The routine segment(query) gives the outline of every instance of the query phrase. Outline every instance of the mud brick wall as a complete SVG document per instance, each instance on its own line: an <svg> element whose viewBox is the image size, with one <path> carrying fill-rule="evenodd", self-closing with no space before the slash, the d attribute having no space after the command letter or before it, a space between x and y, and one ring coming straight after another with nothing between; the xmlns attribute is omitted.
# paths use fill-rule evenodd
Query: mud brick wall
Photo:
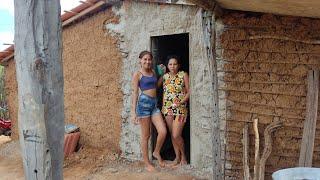
<svg viewBox="0 0 320 180"><path fill-rule="evenodd" d="M272 153L266 164L266 178L271 180L271 174L277 170L296 166L298 162L303 129L303 124L306 114L307 73L308 69L316 69L320 67L320 43L315 41L319 38L320 26L320 20L304 18L286 17L264 14L232 12L227 12L217 23L218 31L216 44L220 106L221 121L226 120L225 142L226 150L225 158L226 162L225 167L226 179L243 179L242 148L242 130L245 123L249 123L250 145L250 167L253 171L254 155L254 135L252 127L253 118L259 118L261 153L263 149L263 133L266 126L271 122L277 120L283 121L284 125L282 129L276 131L273 136L273 146ZM314 167L320 167L320 123L318 123L317 128L313 161Z"/></svg>
<svg viewBox="0 0 320 180"><path fill-rule="evenodd" d="M111 8L101 12L74 24L70 26L63 28L63 53L64 89L65 119L65 123L72 123L80 127L81 131L81 135L80 140L81 144L102 148L107 147L111 150L116 151L120 150L119 144L120 138L121 123L122 95L120 87L120 75L122 63L121 58L117 49L117 39L108 35L104 27L104 22L117 22L116 16L112 13ZM10 60L5 68L5 83L10 115L13 125L13 138L18 139L18 134L17 116L18 112L17 87L15 65L15 60Z"/></svg>
<svg viewBox="0 0 320 180"><path fill-rule="evenodd" d="M8 105L9 111L9 115L12 122L12 134L11 138L14 139L18 139L18 120L17 122L18 116L18 102L17 89L16 70L15 62L12 58L5 67L5 86L6 98Z"/></svg>
<svg viewBox="0 0 320 180"><path fill-rule="evenodd" d="M81 131L80 143L96 147L106 147L117 151L120 149L119 144L120 139L121 119L120 115L122 107L122 96L120 82L120 75L122 63L120 54L117 48L117 39L108 35L104 27L104 23L118 21L110 8L102 12L68 27L64 28L63 33L63 54L65 110L65 117L66 123L73 123L80 127Z"/></svg>

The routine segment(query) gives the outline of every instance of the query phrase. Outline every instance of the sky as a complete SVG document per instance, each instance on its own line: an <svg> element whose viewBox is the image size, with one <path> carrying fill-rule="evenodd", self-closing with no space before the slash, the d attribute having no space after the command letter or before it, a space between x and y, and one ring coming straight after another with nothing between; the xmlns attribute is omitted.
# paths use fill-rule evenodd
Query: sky
<svg viewBox="0 0 320 180"><path fill-rule="evenodd" d="M3 45L6 44L13 44L14 34L14 0L0 0L1 1L0 6L0 51L4 50L5 49L11 45ZM70 10L80 4L79 0L60 0L61 6L61 12L63 13L64 10Z"/></svg>

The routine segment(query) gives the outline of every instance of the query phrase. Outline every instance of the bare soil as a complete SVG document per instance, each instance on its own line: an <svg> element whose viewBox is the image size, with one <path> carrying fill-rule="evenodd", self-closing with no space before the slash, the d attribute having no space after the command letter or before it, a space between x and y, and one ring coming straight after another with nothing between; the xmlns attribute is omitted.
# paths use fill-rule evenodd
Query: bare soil
<svg viewBox="0 0 320 180"><path fill-rule="evenodd" d="M103 180L107 179L114 180L182 180L209 179L209 174L202 174L198 171L190 166L184 166L177 169L163 168L161 170L157 164L158 172L152 173L145 171L142 163L138 161L131 162L120 157L119 154L111 152L105 149L100 149L82 146L79 151L66 158L64 162L64 179L68 180L81 179L87 180L92 179ZM22 180L24 179L23 167L20 152L19 141L13 141L8 137L4 136L0 136L0 172L2 180L7 180L11 179Z"/></svg>

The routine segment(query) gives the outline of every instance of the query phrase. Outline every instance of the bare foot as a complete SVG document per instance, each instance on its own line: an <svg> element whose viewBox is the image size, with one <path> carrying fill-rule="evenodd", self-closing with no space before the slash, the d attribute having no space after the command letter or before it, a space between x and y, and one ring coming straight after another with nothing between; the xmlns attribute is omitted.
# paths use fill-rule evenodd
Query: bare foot
<svg viewBox="0 0 320 180"><path fill-rule="evenodd" d="M182 159L180 163L181 167L182 165L186 165L187 163L188 162L184 159Z"/></svg>
<svg viewBox="0 0 320 180"><path fill-rule="evenodd" d="M175 169L182 166L187 164L187 161L184 159L181 160L181 161L170 167L173 169Z"/></svg>
<svg viewBox="0 0 320 180"><path fill-rule="evenodd" d="M157 171L153 165L151 164L147 164L145 168L148 172L157 172Z"/></svg>
<svg viewBox="0 0 320 180"><path fill-rule="evenodd" d="M180 159L176 158L173 162L169 164L169 167L173 167L178 165L180 163Z"/></svg>
<svg viewBox="0 0 320 180"><path fill-rule="evenodd" d="M166 165L162 159L159 153L157 153L153 152L152 155L158 160L160 167L165 167Z"/></svg>

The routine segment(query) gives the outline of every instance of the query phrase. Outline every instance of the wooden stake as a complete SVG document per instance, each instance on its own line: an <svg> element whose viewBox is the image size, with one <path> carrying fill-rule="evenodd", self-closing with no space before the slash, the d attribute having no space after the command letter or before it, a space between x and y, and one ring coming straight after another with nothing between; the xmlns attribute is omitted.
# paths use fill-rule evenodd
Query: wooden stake
<svg viewBox="0 0 320 180"><path fill-rule="evenodd" d="M61 60L62 51L61 30L60 5L59 0L27 0L29 1L14 0L15 16L15 56L17 77L19 108L18 116L20 141L25 175L25 180L48 179L63 179L63 151L64 129L63 81L62 61Z"/></svg>
<svg viewBox="0 0 320 180"><path fill-rule="evenodd" d="M255 158L254 173L253 180L258 180L259 174L259 165L260 159L259 142L260 139L259 138L258 123L258 119L254 119L253 122L253 126L255 137Z"/></svg>
<svg viewBox="0 0 320 180"><path fill-rule="evenodd" d="M264 138L265 142L264 144L264 148L259 164L259 180L264 180L265 174L265 166L267 158L270 156L272 149L272 140L271 136L272 132L274 132L277 128L281 126L283 124L279 121L275 121L273 122L267 126L264 132Z"/></svg>
<svg viewBox="0 0 320 180"><path fill-rule="evenodd" d="M299 162L299 166L302 167L311 167L312 165L312 160L314 147L314 143L316 127L317 116L318 106L319 81L319 71L317 70L310 70L308 73L308 89L307 93L306 112L306 119L304 123L304 127L302 140L300 152Z"/></svg>
<svg viewBox="0 0 320 180"><path fill-rule="evenodd" d="M245 124L243 131L243 154L244 152L243 156L244 172L244 180L251 180L249 168L249 161L248 163L249 155L249 141L248 128L248 124Z"/></svg>

